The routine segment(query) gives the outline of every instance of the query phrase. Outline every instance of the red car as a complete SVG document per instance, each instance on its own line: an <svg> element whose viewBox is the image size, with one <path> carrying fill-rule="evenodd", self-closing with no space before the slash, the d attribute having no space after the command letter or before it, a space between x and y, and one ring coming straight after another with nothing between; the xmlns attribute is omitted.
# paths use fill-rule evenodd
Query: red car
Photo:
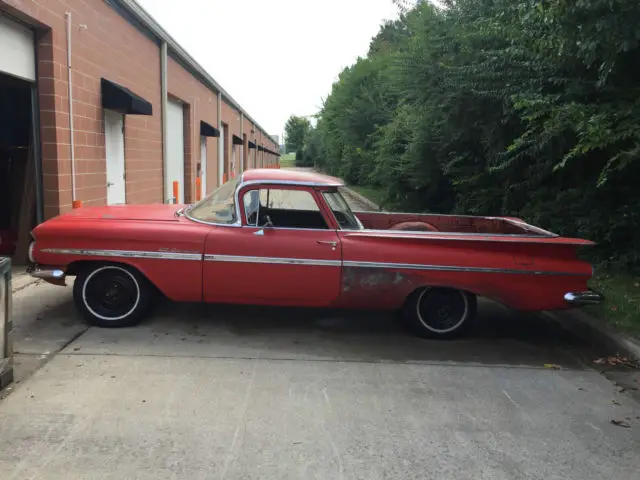
<svg viewBox="0 0 640 480"><path fill-rule="evenodd" d="M200 202L187 206L164 204L114 206L77 209L44 222L34 229L30 254L32 275L64 286L66 276L77 276L73 288L75 303L90 324L107 327L131 326L141 321L159 293L175 301L294 306L403 310L409 327L420 336L442 338L457 336L471 324L477 309L476 296L484 296L517 310L537 311L559 309L602 301L601 295L588 289L587 283L593 272L591 265L577 258L578 247L594 244L586 240L561 237L515 218L462 216L351 211L341 193L342 181L316 173L256 168L223 185Z"/></svg>

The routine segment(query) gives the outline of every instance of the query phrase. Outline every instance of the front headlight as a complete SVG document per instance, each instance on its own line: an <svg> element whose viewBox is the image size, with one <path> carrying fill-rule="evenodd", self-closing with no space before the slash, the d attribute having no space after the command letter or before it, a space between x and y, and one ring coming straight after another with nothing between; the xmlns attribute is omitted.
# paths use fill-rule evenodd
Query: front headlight
<svg viewBox="0 0 640 480"><path fill-rule="evenodd" d="M33 253L34 251L36 242L34 241L33 241L29 244L28 251L28 258L31 263L36 263L34 259Z"/></svg>

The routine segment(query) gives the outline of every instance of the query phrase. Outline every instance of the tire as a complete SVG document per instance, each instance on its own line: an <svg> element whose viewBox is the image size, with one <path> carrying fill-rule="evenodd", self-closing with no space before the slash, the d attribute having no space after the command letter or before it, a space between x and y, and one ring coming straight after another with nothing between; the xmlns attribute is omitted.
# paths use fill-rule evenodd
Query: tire
<svg viewBox="0 0 640 480"><path fill-rule="evenodd" d="M477 300L474 294L455 289L442 287L430 287L416 290L408 299L404 308L404 314L405 322L410 331L416 335L424 338L443 339L450 339L459 337L469 328L475 318L477 310Z"/></svg>
<svg viewBox="0 0 640 480"><path fill-rule="evenodd" d="M133 268L123 265L103 264L94 265L79 272L74 283L73 292L74 303L89 325L103 327L129 327L139 324L147 313L154 295L154 290L145 277Z"/></svg>

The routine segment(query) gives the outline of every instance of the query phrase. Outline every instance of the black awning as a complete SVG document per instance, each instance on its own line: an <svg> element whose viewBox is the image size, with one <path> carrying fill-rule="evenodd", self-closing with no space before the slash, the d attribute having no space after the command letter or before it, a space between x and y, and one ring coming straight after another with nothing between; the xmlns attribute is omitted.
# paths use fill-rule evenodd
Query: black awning
<svg viewBox="0 0 640 480"><path fill-rule="evenodd" d="M243 139L236 135L232 135L232 143L235 145L243 145Z"/></svg>
<svg viewBox="0 0 640 480"><path fill-rule="evenodd" d="M200 136L215 137L219 137L220 133L218 129L203 121L201 121L200 124Z"/></svg>
<svg viewBox="0 0 640 480"><path fill-rule="evenodd" d="M258 151L263 151L265 150L263 146L261 145L258 146Z"/></svg>
<svg viewBox="0 0 640 480"><path fill-rule="evenodd" d="M248 148L251 149L255 149L257 147L255 142L249 141L248 144Z"/></svg>
<svg viewBox="0 0 640 480"><path fill-rule="evenodd" d="M102 104L103 108L117 111L124 114L145 115L152 115L152 104L125 87L101 77L101 86Z"/></svg>

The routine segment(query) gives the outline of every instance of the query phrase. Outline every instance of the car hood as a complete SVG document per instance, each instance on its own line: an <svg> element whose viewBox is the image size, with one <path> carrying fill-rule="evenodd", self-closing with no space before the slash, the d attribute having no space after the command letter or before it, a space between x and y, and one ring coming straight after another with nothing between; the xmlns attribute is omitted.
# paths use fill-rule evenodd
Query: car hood
<svg viewBox="0 0 640 480"><path fill-rule="evenodd" d="M120 205L96 207L89 207L76 209L61 216L66 219L73 219L71 218L84 219L115 220L120 221L124 220L147 221L155 222L160 221L167 221L174 222L179 221L179 217L176 213L186 205L168 204L147 204L145 205Z"/></svg>

